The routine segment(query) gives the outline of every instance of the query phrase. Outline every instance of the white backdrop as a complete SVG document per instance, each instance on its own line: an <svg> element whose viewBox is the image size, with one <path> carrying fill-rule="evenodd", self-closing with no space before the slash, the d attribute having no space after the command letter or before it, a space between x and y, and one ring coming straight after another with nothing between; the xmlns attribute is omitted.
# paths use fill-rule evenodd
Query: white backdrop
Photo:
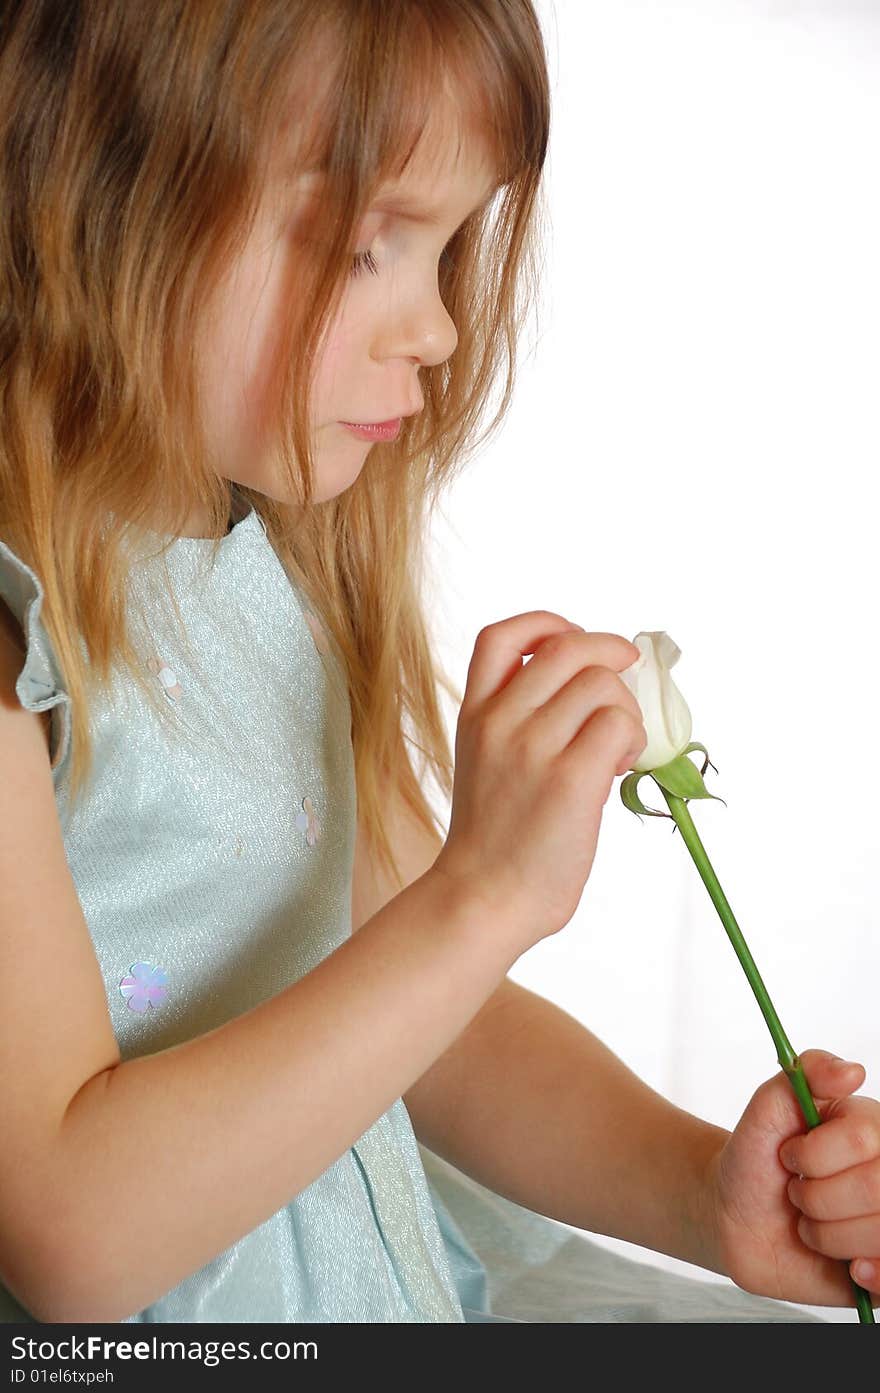
<svg viewBox="0 0 880 1393"><path fill-rule="evenodd" d="M866 1065L864 1093L880 1097L880 919L875 892L880 833L876 804L878 656L874 625L880 218L875 148L880 130L880 13L873 3L809 0L537 0L550 62L554 112L547 177L550 224L539 333L531 321L514 404L506 428L466 468L434 523L434 613L442 657L462 691L477 632L485 623L543 607L596 631L668 630L683 652L674 674L718 772L706 771L707 788L728 802L693 801L691 813L793 1046L825 1048ZM672 822L631 815L620 802L618 779L606 806L594 865L577 913L563 931L521 956L510 975L587 1024L650 1085L690 1112L732 1129L755 1089L778 1068L771 1038L707 892ZM604 1236L608 1248L706 1281L724 1278ZM639 786L644 803L666 809L649 777ZM822 1307L825 1319L856 1321L855 1310ZM447 702L451 739L458 710Z"/></svg>

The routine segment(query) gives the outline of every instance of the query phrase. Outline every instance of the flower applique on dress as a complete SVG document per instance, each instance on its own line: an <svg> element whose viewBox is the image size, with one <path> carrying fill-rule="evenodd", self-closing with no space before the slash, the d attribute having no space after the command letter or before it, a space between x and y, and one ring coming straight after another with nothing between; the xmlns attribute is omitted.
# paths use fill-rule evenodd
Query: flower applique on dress
<svg viewBox="0 0 880 1393"><path fill-rule="evenodd" d="M326 654L329 652L329 643L325 630L316 616L310 611L304 611L304 617L312 634L315 646L319 653Z"/></svg>
<svg viewBox="0 0 880 1393"><path fill-rule="evenodd" d="M156 656L149 659L148 667L157 677L162 686L166 696L174 703L182 694L182 689L179 684L176 674L161 658Z"/></svg>
<svg viewBox="0 0 880 1393"><path fill-rule="evenodd" d="M119 984L120 993L126 1001L128 1008L140 1014L151 1008L155 1009L162 1005L168 994L167 982L168 978L166 971L160 967L139 960L131 965L130 973L122 978Z"/></svg>
<svg viewBox="0 0 880 1393"><path fill-rule="evenodd" d="M295 821L297 829L306 833L306 839L309 846L314 846L321 836L322 828L322 823L317 817L312 801L309 796L305 796L302 801L302 811L298 812Z"/></svg>

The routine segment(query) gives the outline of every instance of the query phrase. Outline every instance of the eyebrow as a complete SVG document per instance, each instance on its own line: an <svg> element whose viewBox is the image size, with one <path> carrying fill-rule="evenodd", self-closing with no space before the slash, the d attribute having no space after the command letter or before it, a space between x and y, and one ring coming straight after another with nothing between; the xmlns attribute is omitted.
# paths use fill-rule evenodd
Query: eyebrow
<svg viewBox="0 0 880 1393"><path fill-rule="evenodd" d="M430 226L442 226L444 220L442 208L431 205L425 205L403 195L391 195L375 200L371 206L376 211L392 214L413 222ZM470 213L466 215L462 222L488 207L499 190L496 186L485 199Z"/></svg>

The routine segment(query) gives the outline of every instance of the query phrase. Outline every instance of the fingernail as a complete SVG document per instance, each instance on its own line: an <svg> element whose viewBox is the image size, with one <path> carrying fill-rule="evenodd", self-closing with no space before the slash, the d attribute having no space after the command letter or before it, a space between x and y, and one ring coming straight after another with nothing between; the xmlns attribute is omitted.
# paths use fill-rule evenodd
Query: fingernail
<svg viewBox="0 0 880 1393"><path fill-rule="evenodd" d="M875 1278L876 1272L875 1264L861 1260L854 1265L854 1271L856 1279L861 1282L871 1282Z"/></svg>
<svg viewBox="0 0 880 1393"><path fill-rule="evenodd" d="M854 1067L854 1063L843 1059L839 1057L833 1057L831 1062L834 1069L838 1071Z"/></svg>

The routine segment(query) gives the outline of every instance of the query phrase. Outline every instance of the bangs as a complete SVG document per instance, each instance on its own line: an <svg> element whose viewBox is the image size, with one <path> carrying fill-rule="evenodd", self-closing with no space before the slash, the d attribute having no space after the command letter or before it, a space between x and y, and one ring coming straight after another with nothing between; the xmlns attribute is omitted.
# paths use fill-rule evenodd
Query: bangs
<svg viewBox="0 0 880 1393"><path fill-rule="evenodd" d="M549 138L549 109L544 68L531 63L503 6L468 8L450 0L418 7L409 0L385 0L376 7L336 2L324 5L307 61L301 52L291 90L300 93L296 121L308 121L308 130L300 126L299 171L306 175L320 175L340 192L353 193L359 202L369 200L383 184L401 179L407 174L417 150L428 172L447 168L450 148L454 165L467 150L477 148L491 169L498 187L521 182L533 186L543 169ZM352 168L355 148L358 168Z"/></svg>

